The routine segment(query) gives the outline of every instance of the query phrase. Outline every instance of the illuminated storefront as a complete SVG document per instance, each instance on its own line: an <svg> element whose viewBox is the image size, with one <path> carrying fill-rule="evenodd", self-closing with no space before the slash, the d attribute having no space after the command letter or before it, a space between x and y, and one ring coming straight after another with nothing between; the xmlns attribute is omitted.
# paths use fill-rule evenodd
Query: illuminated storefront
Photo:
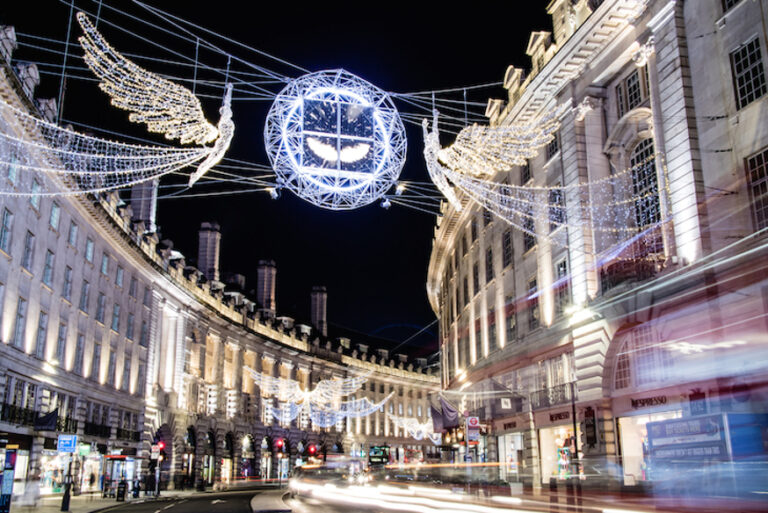
<svg viewBox="0 0 768 513"><path fill-rule="evenodd" d="M543 484L548 484L551 478L562 479L567 479L575 475L577 471L574 463L577 457L576 453L576 441L579 440L578 448L581 452L581 433L580 428L575 434L572 419L572 410L566 409L536 413L534 420L536 426L543 426L538 429L538 436L541 472L541 479Z"/></svg>

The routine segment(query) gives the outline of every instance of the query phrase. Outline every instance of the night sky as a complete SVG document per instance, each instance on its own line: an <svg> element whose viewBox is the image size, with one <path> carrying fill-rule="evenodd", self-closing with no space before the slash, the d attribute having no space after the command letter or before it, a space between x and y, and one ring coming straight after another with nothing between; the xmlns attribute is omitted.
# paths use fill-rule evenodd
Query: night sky
<svg viewBox="0 0 768 513"><path fill-rule="evenodd" d="M309 293L313 285L325 285L328 290L328 318L331 331L344 329L401 342L435 320L424 289L436 217L398 205L385 210L376 203L354 211L332 212L311 205L285 191L277 201L264 192L188 199L162 199L157 209L162 238L171 240L193 265L197 254L197 231L202 221L217 221L222 227L221 270L245 274L248 288L255 287L257 260L270 258L277 263L277 313L305 320L309 318ZM549 1L467 2L459 9L422 3L316 2L307 8L300 3L219 0L190 8L190 2L149 2L168 12L312 71L343 68L390 92L414 92L500 82L508 65L529 68L529 60L524 53L531 30L552 30L545 8ZM30 34L62 41L66 38L70 2L41 0L25 2L1 2L0 23L15 25L19 41L63 50L63 46L24 37ZM127 113L110 107L108 97L87 81L67 79L63 118L145 138L154 138L127 121ZM263 143L263 126L270 101L241 101L233 103L236 135L228 157L268 165ZM101 5L101 16L185 56L194 56L195 48ZM423 144L420 127L406 123L409 151L401 179L429 182L422 155ZM98 28L120 52L181 60L103 24ZM205 36L237 57L294 78L302 73L236 46ZM15 54L15 59L62 64L63 55L37 51L24 43ZM44 67L38 96L58 96L60 68ZM437 348L437 329L436 325L410 342L411 352L424 355ZM156 16L129 1L104 2L149 22L162 24ZM499 87L468 91L468 101L485 103L488 97L505 98L505 90ZM225 68L227 56L201 51L200 63ZM162 64L140 63L153 71L191 77L192 69L168 69ZM202 99L209 121L217 122L220 100ZM100 5L98 1L78 0L75 6L95 14ZM418 113L414 106L395 102L400 111ZM217 188L208 184L187 192L215 192ZM69 66L83 66L82 60L69 58ZM81 31L73 20L72 41ZM217 78L200 70L198 79ZM446 146L452 137L446 133L441 141ZM248 69L241 63L234 63L233 69ZM473 107L475 114L484 112L484 107ZM267 86L275 94L281 85ZM179 189L164 188L161 195ZM79 57L79 48L71 49Z"/></svg>

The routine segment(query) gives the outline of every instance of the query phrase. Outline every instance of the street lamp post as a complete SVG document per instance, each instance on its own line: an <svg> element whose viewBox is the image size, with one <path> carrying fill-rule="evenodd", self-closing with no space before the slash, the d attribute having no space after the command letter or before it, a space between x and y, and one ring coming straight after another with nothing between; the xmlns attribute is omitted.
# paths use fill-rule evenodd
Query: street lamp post
<svg viewBox="0 0 768 513"><path fill-rule="evenodd" d="M72 456L70 455L67 474L65 477L65 486L64 493L62 499L61 507L60 511L64 512L69 511L70 498L71 494L72 478Z"/></svg>

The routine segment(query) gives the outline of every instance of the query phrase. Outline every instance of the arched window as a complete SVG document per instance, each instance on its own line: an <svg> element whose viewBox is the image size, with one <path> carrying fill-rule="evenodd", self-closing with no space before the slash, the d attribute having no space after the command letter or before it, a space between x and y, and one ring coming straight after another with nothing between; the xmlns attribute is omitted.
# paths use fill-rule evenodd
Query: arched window
<svg viewBox="0 0 768 513"><path fill-rule="evenodd" d="M642 325L634 328L624 334L616 341L619 345L614 376L614 389L618 390L631 387L639 387L668 380L672 373L673 367L673 362L670 352L664 348L656 332L651 326Z"/></svg>
<svg viewBox="0 0 768 513"><path fill-rule="evenodd" d="M639 229L648 229L643 238L644 243L640 253L656 253L662 251L662 242L658 226L661 220L658 182L654 155L655 151L653 139L647 138L639 142L633 149L630 155L630 166L632 170L632 181L634 201L634 213L636 225Z"/></svg>

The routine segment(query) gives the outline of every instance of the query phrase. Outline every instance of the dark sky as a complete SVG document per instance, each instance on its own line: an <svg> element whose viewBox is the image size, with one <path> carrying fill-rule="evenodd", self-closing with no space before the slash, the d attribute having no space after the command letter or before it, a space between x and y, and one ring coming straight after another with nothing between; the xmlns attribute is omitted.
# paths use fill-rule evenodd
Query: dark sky
<svg viewBox="0 0 768 513"><path fill-rule="evenodd" d="M398 206L386 210L375 204L354 211L333 212L317 208L286 191L277 202L263 192L216 197L160 200L157 217L163 235L193 262L197 251L197 229L202 221L218 221L222 228L221 270L246 274L249 288L255 285L255 266L259 259L273 259L277 265L278 312L301 319L309 317L309 291L314 284L327 286L329 323L361 332L401 341L435 320L426 296L425 285L435 216ZM312 71L343 68L390 92L408 92L458 87L502 81L507 65L530 67L524 52L531 31L552 29L544 8L549 1L468 2L452 9L445 3L313 2L309 8L295 2L250 2L218 0L197 7L191 2L149 2L153 6ZM0 24L15 24L21 42L39 44L63 50L63 46L30 39L23 34L41 35L63 42L67 35L68 4L57 0L20 1L0 4ZM108 98L90 83L69 79L66 87L64 118L147 138L147 134L126 122L127 114L110 107ZM268 164L263 147L263 127L269 101L243 101L234 103L235 140L228 156L260 164ZM193 56L196 49L101 4L102 17L184 55ZM409 149L401 179L429 182L421 154L423 146L420 128L406 123ZM98 27L119 51L172 59L169 54L102 24ZM241 48L210 38L234 56L289 76L299 76L299 72ZM17 58L61 64L63 57L49 52L41 54L25 43L17 52ZM40 96L58 96L59 80L54 67L44 67ZM132 2L103 2L153 24L163 22ZM437 326L413 340L420 353L436 349ZM488 97L504 98L504 90L499 87L468 92L470 101L485 102ZM226 67L226 56L201 52L200 61L211 66ZM191 75L191 69L165 69L165 65L141 63L156 72ZM203 100L210 121L217 122L218 101ZM95 14L99 1L79 0L74 4ZM403 112L416 112L413 106L397 102ZM79 27L73 22L72 39L79 34ZM214 191L213 185L199 189L199 193ZM244 64L234 63L233 68L245 70ZM269 89L275 93L282 87L273 84ZM82 61L70 60L70 65L82 66Z"/></svg>

